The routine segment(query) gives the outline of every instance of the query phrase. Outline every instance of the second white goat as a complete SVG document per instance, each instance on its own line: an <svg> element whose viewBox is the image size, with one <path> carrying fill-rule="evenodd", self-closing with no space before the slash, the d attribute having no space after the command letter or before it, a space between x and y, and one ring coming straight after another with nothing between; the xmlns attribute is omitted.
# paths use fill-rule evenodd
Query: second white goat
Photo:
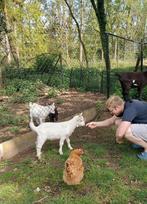
<svg viewBox="0 0 147 204"><path fill-rule="evenodd" d="M83 117L81 112L81 114L75 116L71 119L67 121L63 122L56 122L58 123L49 122L43 123L36 127L31 119L30 124L30 128L37 133L37 138L36 147L37 155L38 159L41 159L41 151L42 147L46 140L55 140L59 139L59 152L61 156L63 153L62 149L65 139L67 143L69 149L72 149L69 138L75 129L77 127L86 125Z"/></svg>
<svg viewBox="0 0 147 204"><path fill-rule="evenodd" d="M30 112L30 116L31 120L35 119L38 124L42 124L40 123L45 122L45 120L50 113L54 114L55 112L55 104L53 103L50 105L46 106L38 105L40 104L30 102L29 104Z"/></svg>

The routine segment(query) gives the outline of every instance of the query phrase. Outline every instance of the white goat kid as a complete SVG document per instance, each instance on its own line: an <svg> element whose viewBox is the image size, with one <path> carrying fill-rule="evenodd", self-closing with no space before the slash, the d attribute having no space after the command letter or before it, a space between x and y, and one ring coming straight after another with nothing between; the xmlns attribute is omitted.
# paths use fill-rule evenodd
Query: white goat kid
<svg viewBox="0 0 147 204"><path fill-rule="evenodd" d="M41 159L41 151L42 147L46 140L54 140L59 139L59 152L61 156L63 153L62 149L65 139L67 143L69 149L72 149L69 138L75 129L77 127L86 125L83 117L81 112L81 114L75 116L71 119L67 121L63 122L56 122L58 123L49 122L43 123L36 127L31 119L30 124L30 128L37 133L37 138L36 147L37 155L38 159Z"/></svg>
<svg viewBox="0 0 147 204"><path fill-rule="evenodd" d="M45 122L45 120L50 113L53 113L54 115L55 111L55 104L53 103L50 105L46 106L38 105L40 104L30 102L29 104L30 110L30 116L31 120L35 119L38 124L38 121L40 125L42 122Z"/></svg>

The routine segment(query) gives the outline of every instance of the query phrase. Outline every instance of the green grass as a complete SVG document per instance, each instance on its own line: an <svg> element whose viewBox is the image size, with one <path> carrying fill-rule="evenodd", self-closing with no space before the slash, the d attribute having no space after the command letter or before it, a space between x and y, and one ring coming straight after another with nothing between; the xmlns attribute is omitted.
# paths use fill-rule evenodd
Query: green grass
<svg viewBox="0 0 147 204"><path fill-rule="evenodd" d="M25 116L22 115L22 116L13 115L15 114L10 110L9 109L7 105L0 105L0 118L1 118L0 122L0 126L6 126L8 125L17 126L22 124L27 120Z"/></svg>
<svg viewBox="0 0 147 204"><path fill-rule="evenodd" d="M43 162L37 162L31 154L26 157L21 159L19 162L15 163L11 161L7 161L1 162L0 169L1 174L0 179L0 203L7 204L31 204L36 201L42 199L40 203L51 204L87 204L91 203L98 204L104 203L117 204L125 204L129 203L138 204L147 204L147 162L140 161L136 157L137 150L132 150L128 144L119 145L101 140L100 144L93 141L87 141L83 146L85 153L83 157L83 160L85 168L85 173L84 178L80 185L74 186L68 186L63 182L62 178L64 163L68 156L69 151L65 145L63 150L65 154L61 157L58 153L57 144L49 142L43 150ZM75 146L79 146L79 144L83 142L76 140L71 142ZM37 192L36 188L40 188L40 192ZM105 130L102 135L105 136ZM3 170L9 168L9 169L3 172ZM111 130L109 134L112 134Z"/></svg>
<svg viewBox="0 0 147 204"><path fill-rule="evenodd" d="M8 130L13 134L17 135L22 127L28 123L28 116L26 115L17 115L13 113L15 112L11 112L13 111L9 108L9 105L0 105L0 127L5 128L3 127L8 127ZM11 138L9 135L4 135L4 137L0 137L0 142L6 141L7 140Z"/></svg>

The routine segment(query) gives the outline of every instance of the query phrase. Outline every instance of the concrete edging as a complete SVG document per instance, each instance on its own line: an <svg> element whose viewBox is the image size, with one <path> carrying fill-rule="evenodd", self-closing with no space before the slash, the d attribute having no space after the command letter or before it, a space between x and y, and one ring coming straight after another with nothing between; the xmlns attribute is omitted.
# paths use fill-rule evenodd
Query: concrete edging
<svg viewBox="0 0 147 204"><path fill-rule="evenodd" d="M29 132L29 133L23 135L9 140L2 143L0 143L0 160L9 159L16 155L17 154L27 149L35 146L36 136L37 135L33 132ZM86 123L92 120L96 117L97 114L96 107L92 107L92 108L87 109L83 111L83 115ZM65 117L64 121L68 120L74 116L66 118Z"/></svg>

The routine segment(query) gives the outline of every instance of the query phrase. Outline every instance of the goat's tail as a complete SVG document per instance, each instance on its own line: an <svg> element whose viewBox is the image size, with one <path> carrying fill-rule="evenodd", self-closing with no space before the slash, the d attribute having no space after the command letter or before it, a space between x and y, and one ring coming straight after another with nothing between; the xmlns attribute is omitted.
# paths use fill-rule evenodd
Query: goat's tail
<svg viewBox="0 0 147 204"><path fill-rule="evenodd" d="M31 108L33 104L32 102L29 102L29 108Z"/></svg>
<svg viewBox="0 0 147 204"><path fill-rule="evenodd" d="M37 128L38 129L34 124L32 118L31 119L29 125L32 131L37 132Z"/></svg>

